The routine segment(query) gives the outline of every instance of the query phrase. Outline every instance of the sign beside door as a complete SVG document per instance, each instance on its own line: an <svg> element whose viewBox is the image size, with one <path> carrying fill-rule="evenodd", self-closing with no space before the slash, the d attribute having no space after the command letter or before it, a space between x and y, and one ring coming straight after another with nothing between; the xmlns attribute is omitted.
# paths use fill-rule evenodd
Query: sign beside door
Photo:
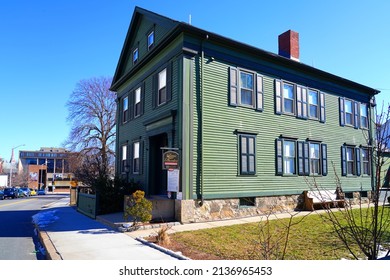
<svg viewBox="0 0 390 280"><path fill-rule="evenodd" d="M163 153L163 169L166 170L175 169L179 169L179 153L175 151L167 151Z"/></svg>

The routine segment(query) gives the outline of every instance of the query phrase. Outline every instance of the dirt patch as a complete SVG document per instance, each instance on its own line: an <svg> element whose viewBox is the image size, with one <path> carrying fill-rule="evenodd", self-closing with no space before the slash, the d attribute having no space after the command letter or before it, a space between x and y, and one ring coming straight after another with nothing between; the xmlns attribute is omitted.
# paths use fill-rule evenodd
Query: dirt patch
<svg viewBox="0 0 390 280"><path fill-rule="evenodd" d="M199 251L198 251L183 244L177 241L171 236L170 237L170 243L169 245L165 245L159 244L156 242L156 237L154 237L144 238L148 241L170 250L174 252L181 252L182 255L193 260L221 260L221 258L212 254L207 253Z"/></svg>

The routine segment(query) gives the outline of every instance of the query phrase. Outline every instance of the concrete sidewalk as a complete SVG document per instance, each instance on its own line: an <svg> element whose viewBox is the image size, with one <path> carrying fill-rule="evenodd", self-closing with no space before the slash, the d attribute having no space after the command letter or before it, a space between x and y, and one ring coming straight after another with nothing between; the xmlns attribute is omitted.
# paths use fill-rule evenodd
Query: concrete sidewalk
<svg viewBox="0 0 390 280"><path fill-rule="evenodd" d="M46 223L42 223L40 226L36 225L39 237L46 251L46 255L48 259L57 260L178 260L178 256L169 252L163 252L146 245L132 237L107 226L80 213L73 207L69 207L69 198L65 198L49 205L39 213L43 216L49 214L55 218Z"/></svg>

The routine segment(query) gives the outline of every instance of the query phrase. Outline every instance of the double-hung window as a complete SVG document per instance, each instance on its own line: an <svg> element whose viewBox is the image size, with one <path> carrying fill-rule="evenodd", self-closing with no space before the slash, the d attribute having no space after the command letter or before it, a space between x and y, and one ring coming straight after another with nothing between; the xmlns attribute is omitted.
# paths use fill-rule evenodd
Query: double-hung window
<svg viewBox="0 0 390 280"><path fill-rule="evenodd" d="M230 90L229 95L229 105L234 106L239 106L253 108L259 111L263 111L263 76L254 72L247 70L243 70L239 68L229 67L230 78L229 83Z"/></svg>
<svg viewBox="0 0 390 280"><path fill-rule="evenodd" d="M154 44L154 31L152 31L148 34L147 38L147 42L148 50L151 50L153 48Z"/></svg>
<svg viewBox="0 0 390 280"><path fill-rule="evenodd" d="M296 174L296 170L295 165L296 160L295 141L284 141L283 144L283 166L284 174Z"/></svg>
<svg viewBox="0 0 390 280"><path fill-rule="evenodd" d="M138 62L139 56L139 49L137 48L136 47L133 51L133 55L132 59L133 61L133 65L134 65Z"/></svg>
<svg viewBox="0 0 390 280"><path fill-rule="evenodd" d="M318 92L313 90L309 90L308 93L309 116L310 118L317 119L319 118L319 96Z"/></svg>
<svg viewBox="0 0 390 280"><path fill-rule="evenodd" d="M368 115L367 104L361 103L360 106L360 127L363 128L368 128Z"/></svg>
<svg viewBox="0 0 390 280"><path fill-rule="evenodd" d="M124 99L123 97L122 106L122 123L126 123L128 120L128 110L129 108L128 97L127 95Z"/></svg>
<svg viewBox="0 0 390 280"><path fill-rule="evenodd" d="M361 152L362 166L362 174L365 175L371 175L370 162L370 156L369 149L367 148L361 148Z"/></svg>
<svg viewBox="0 0 390 280"><path fill-rule="evenodd" d="M141 115L141 87L138 87L134 92L134 117L137 117Z"/></svg>
<svg viewBox="0 0 390 280"><path fill-rule="evenodd" d="M133 165L133 174L139 174L140 172L140 142L134 142L133 145L133 159L132 157Z"/></svg>
<svg viewBox="0 0 390 280"><path fill-rule="evenodd" d="M240 101L241 105L247 106L254 107L254 75L250 73L242 71L240 73Z"/></svg>
<svg viewBox="0 0 390 280"><path fill-rule="evenodd" d="M163 70L158 73L158 87L157 100L157 104L158 106L163 104L166 103L167 99L167 70L165 67Z"/></svg>
<svg viewBox="0 0 390 280"><path fill-rule="evenodd" d="M255 139L255 135L252 135L242 134L240 135L239 136L239 141L240 171L240 175L255 175L256 173L256 154Z"/></svg>
<svg viewBox="0 0 390 280"><path fill-rule="evenodd" d="M121 169L122 173L129 171L127 169L127 145L122 145L122 149L121 154L122 152L121 165Z"/></svg>
<svg viewBox="0 0 390 280"><path fill-rule="evenodd" d="M345 124L353 126L354 125L353 110L353 102L350 100L345 100Z"/></svg>
<svg viewBox="0 0 390 280"><path fill-rule="evenodd" d="M346 169L347 175L354 175L355 173L355 152L354 148L350 147L346 147L346 157L347 171Z"/></svg>
<svg viewBox="0 0 390 280"><path fill-rule="evenodd" d="M310 174L317 175L319 175L321 171L320 170L320 144L318 143L310 143L309 155L310 161Z"/></svg>
<svg viewBox="0 0 390 280"><path fill-rule="evenodd" d="M294 114L295 112L295 96L294 85L286 83L284 83L283 86L283 112L291 114Z"/></svg>

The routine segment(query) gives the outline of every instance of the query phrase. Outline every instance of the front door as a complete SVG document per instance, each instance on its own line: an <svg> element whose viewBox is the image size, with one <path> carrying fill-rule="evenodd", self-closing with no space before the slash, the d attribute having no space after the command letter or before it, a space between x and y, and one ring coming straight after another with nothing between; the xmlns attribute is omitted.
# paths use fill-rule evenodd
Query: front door
<svg viewBox="0 0 390 280"><path fill-rule="evenodd" d="M166 133L165 133L150 137L149 146L150 144L149 173L149 188L151 192L151 195L167 195L167 171L162 169L162 156L163 150L160 148L168 146L168 138Z"/></svg>

